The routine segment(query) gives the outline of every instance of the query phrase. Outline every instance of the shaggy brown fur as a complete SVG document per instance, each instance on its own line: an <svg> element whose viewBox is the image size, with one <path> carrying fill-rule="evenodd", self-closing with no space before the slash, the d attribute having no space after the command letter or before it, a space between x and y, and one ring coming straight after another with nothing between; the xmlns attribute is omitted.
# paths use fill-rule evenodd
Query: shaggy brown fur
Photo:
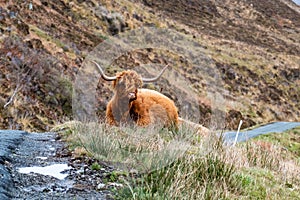
<svg viewBox="0 0 300 200"><path fill-rule="evenodd" d="M178 112L176 107L173 101L164 95L160 93L153 90L146 89L142 89L141 87L143 83L141 76L134 71L128 70L117 74L117 79L113 81L114 95L112 99L108 102L106 113L106 122L112 125L129 124L131 123L136 124L139 126L157 125L157 124L169 127L173 126L177 127L178 123Z"/></svg>

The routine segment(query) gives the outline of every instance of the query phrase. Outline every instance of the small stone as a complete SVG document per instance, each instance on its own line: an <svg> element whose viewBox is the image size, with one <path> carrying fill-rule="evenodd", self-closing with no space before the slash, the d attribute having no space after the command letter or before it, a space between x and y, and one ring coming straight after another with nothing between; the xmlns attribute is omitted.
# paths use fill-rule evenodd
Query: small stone
<svg viewBox="0 0 300 200"><path fill-rule="evenodd" d="M97 185L97 189L99 190L104 189L106 185L102 183L101 183Z"/></svg>
<svg viewBox="0 0 300 200"><path fill-rule="evenodd" d="M116 187L114 188L119 188L123 187L123 184L117 183L109 183L109 186Z"/></svg>
<svg viewBox="0 0 300 200"><path fill-rule="evenodd" d="M131 169L129 173L132 174L138 174L138 171L135 169Z"/></svg>
<svg viewBox="0 0 300 200"><path fill-rule="evenodd" d="M107 170L105 168L101 168L100 171L101 172L105 172Z"/></svg>

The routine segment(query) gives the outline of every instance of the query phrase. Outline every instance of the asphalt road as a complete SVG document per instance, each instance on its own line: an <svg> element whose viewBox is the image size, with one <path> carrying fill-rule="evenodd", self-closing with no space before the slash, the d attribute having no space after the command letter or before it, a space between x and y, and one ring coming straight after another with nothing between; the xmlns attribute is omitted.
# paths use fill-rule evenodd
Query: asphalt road
<svg viewBox="0 0 300 200"><path fill-rule="evenodd" d="M241 131L238 136L237 141L238 142L242 142L252 138L256 137L260 135L271 133L280 133L294 128L300 126L300 122L275 122L273 123L267 124L251 130ZM229 132L225 132L224 134L224 137L225 143L233 143L235 139L237 131L233 132L233 131Z"/></svg>

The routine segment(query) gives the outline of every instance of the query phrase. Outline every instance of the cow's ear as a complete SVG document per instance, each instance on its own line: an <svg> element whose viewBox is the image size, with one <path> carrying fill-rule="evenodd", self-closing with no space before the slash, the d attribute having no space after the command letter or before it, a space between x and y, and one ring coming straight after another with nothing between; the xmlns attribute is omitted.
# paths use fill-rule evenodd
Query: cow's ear
<svg viewBox="0 0 300 200"><path fill-rule="evenodd" d="M139 80L137 80L135 84L135 87L138 88L142 88L142 86L143 82Z"/></svg>

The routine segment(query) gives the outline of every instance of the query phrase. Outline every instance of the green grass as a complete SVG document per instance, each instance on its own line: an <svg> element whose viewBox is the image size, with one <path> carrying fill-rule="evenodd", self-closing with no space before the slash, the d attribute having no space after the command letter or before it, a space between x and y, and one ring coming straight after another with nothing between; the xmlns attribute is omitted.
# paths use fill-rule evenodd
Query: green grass
<svg viewBox="0 0 300 200"><path fill-rule="evenodd" d="M244 194L248 194L245 196L241 198L243 199L296 199L300 199L299 192L299 186L293 184L285 181L280 178L277 173L271 170L259 168L251 168L244 172L247 176L249 181L248 181L244 188Z"/></svg>
<svg viewBox="0 0 300 200"><path fill-rule="evenodd" d="M229 198L232 194L237 193L241 190L242 180L237 178L236 177L236 170L234 166L223 161L221 157L209 154L202 157L183 157L178 159L169 165L145 174L140 177L140 180L133 179L130 186L120 191L117 195L118 199L194 199L224 199Z"/></svg>
<svg viewBox="0 0 300 200"><path fill-rule="evenodd" d="M297 128L287 131L288 132L277 134L279 133L271 133L266 135L262 135L256 138L256 140L258 140L270 142L276 144L277 144L288 150L288 152L292 153L292 154L300 159L300 127L297 127Z"/></svg>
<svg viewBox="0 0 300 200"><path fill-rule="evenodd" d="M97 170L96 171L101 169L102 166L99 164L97 163L99 162L94 162L91 166L92 171L93 170Z"/></svg>

